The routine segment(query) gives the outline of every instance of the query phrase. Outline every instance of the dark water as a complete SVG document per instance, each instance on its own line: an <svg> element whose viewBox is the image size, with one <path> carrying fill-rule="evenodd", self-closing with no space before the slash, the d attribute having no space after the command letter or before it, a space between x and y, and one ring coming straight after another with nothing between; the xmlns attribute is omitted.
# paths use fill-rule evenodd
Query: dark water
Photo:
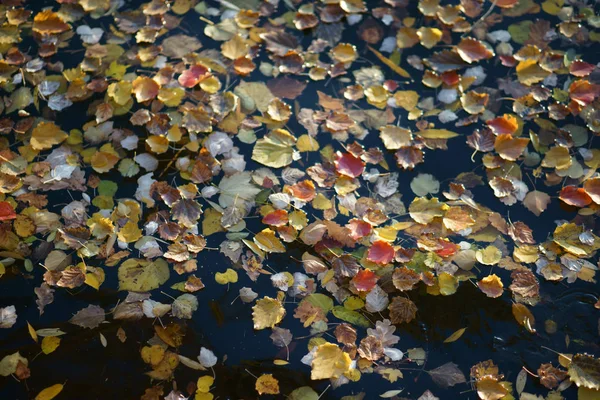
<svg viewBox="0 0 600 400"><path fill-rule="evenodd" d="M153 384L145 374L150 368L141 360L140 350L153 335L153 321L146 319L132 323L112 320L96 329L88 330L67 323L73 314L92 303L110 311L127 293L117 291L116 267L105 267L106 280L98 292L87 286L74 290L56 289L54 303L39 317L33 288L39 286L43 269L37 267L30 276L19 265L3 277L0 283L0 306L15 305L19 318L13 329L0 330L0 357L18 351L29 360L32 377L20 383L11 377L0 379L0 400L33 398L41 389L56 383L67 383L58 399L137 399ZM556 355L541 346L565 353L587 352L600 355L598 310L593 307L598 295L598 285L579 281L573 284L547 282L541 278L541 303L532 309L537 321L537 334L531 334L516 323L512 315L510 294L506 293L499 299L490 299L468 282L463 282L455 296L437 297L414 291L409 294L419 308L416 321L396 327L400 350L423 346L428 356L424 369L431 369L453 360L468 377L469 368L478 362L493 359L507 380L513 382L522 365L534 372L544 362L557 363ZM198 258L199 270L194 274L204 281L206 288L196 293L201 304L187 327L184 344L177 352L194 360L202 346L213 350L220 360L214 370L217 379L212 393L222 399L257 399L254 374L273 373L280 383L281 393L288 393L299 386L311 386L318 392L325 390L328 382L310 381L310 367L298 362L307 352L307 340L294 340L290 346L290 366L274 366L272 360L286 357L269 339L270 330L253 331L250 306L237 299L239 287L248 286L259 294L274 297L276 291L264 276L254 283L242 272L238 283L230 287L214 284L214 274L232 265L220 252L204 250ZM364 391L371 400L387 390L405 388L400 396L417 399L427 388L442 399L476 399L477 395L467 383L448 389L438 388L426 373L418 371L414 363L404 363L404 378L390 384L378 374L363 374L360 381L325 391L320 399L334 399ZM479 155L471 162L471 151L461 137L449 141L449 150L427 151L424 162L412 171L400 173L400 189L405 205L411 202L413 196L409 184L418 173L431 173L442 183L442 188L460 173L474 170L479 174L484 174ZM508 208L498 201L487 185L473 189L477 202L532 227L537 241L543 241L554 229L556 220L574 218L574 210L562 210L556 198L539 219L519 204ZM39 346L32 341L27 331L27 320L36 328L59 328L66 332L58 350L49 355L39 355ZM265 263L275 271L301 271L302 267L295 259L299 259L304 249L296 248L285 255L269 256ZM81 127L87 120L85 106L77 103L66 112L59 113L57 123L64 130ZM301 106L315 108L317 89L332 95L343 86L333 81L328 86L312 82L301 96ZM189 34L198 33L205 49L216 43L201 34L203 25L192 11L185 17L182 27ZM280 326L291 330L294 336L305 336L310 333L292 316L295 304L286 304L287 316ZM132 197L137 184L135 179L125 179L116 174L104 178L120 183L116 198ZM187 383L196 381L200 373L180 365L175 374L175 380L183 392ZM167 295L178 296L177 292L168 286L184 278L173 273L170 281L151 295L155 301L170 302ZM61 191L50 196L50 204L62 204L82 198L80 193ZM80 56L59 53L52 61L62 60L68 68L80 62ZM524 391L546 395L547 391L537 380L530 378ZM488 74L484 85L492 87L497 76L492 61L484 65ZM252 146L237 142L246 158L248 171L260 166L249 160ZM342 42L362 44L353 27L347 27ZM441 343L453 332L462 327L469 327L460 340L447 344ZM558 325L557 333L550 335L543 330L544 320L553 319ZM217 247L224 238L224 233L207 237L209 247ZM362 143L367 147L379 144L375 131ZM28 3L33 11L53 2L36 0ZM121 343L115 336L120 326L126 331L128 341ZM492 270L507 283L509 273L497 267ZM293 132L303 132L303 128L292 119L288 125ZM247 223L250 231L260 231L257 218ZM576 389L572 387L562 393L568 399L576 398ZM361 50L361 55L370 62L381 65L371 54ZM110 19L86 22L91 26L106 26ZM265 80L257 71L246 80ZM423 88L418 83L403 85L404 89ZM99 332L107 338L108 345L105 349L100 341ZM456 128L460 134L471 134L471 128ZM81 48L76 35L72 41L72 48ZM170 391L172 383L162 383L166 394ZM391 153L386 155L389 166L395 164ZM116 119L115 127L125 126L125 120ZM312 39L307 35L303 44L307 45ZM134 8L139 1L127 1ZM162 162L165 166L170 159L165 156ZM62 207L48 208L56 213ZM309 158L306 165L311 165L315 159ZM176 179L172 173L167 180Z"/></svg>

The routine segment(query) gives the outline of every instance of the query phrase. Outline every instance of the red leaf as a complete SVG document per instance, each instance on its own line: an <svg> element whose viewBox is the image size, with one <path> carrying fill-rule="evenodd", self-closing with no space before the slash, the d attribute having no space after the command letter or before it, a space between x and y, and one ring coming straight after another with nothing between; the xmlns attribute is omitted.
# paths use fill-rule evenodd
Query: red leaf
<svg viewBox="0 0 600 400"><path fill-rule="evenodd" d="M336 165L337 172L343 175L355 178L361 175L365 168L365 163L359 158L349 153L344 153L338 152L336 155L335 165Z"/></svg>
<svg viewBox="0 0 600 400"><path fill-rule="evenodd" d="M267 214L263 217L262 222L268 225L277 226L277 227L286 225L288 222L288 212L285 210L276 210Z"/></svg>
<svg viewBox="0 0 600 400"><path fill-rule="evenodd" d="M358 219L352 219L346 226L350 231L350 237L355 240L358 240L370 234L372 229L371 225L368 223Z"/></svg>
<svg viewBox="0 0 600 400"><path fill-rule="evenodd" d="M571 186L566 186L561 190L559 198L567 204L578 207L584 207L591 204L592 200L583 188L579 188L575 186L569 185Z"/></svg>
<svg viewBox="0 0 600 400"><path fill-rule="evenodd" d="M386 264L392 261L394 257L395 252L393 246L386 241L378 240L369 248L367 256L367 260L379 264Z"/></svg>
<svg viewBox="0 0 600 400"><path fill-rule="evenodd" d="M491 120L486 121L487 124L493 132L493 133L497 135L506 134L512 134L517 131L518 125L517 119L513 116L505 113L502 117L498 117Z"/></svg>
<svg viewBox="0 0 600 400"><path fill-rule="evenodd" d="M370 291L376 284L379 278L375 273L368 269L360 270L355 277L353 277L351 281L352 283L358 291Z"/></svg>
<svg viewBox="0 0 600 400"><path fill-rule="evenodd" d="M596 97L600 94L600 85L593 84L586 80L579 80L571 83L569 90L570 95L571 99L581 106L585 106L593 102Z"/></svg>
<svg viewBox="0 0 600 400"><path fill-rule="evenodd" d="M7 202L4 201L0 202L0 220L8 220L15 219L17 215L16 215L15 211L12 206Z"/></svg>
<svg viewBox="0 0 600 400"><path fill-rule="evenodd" d="M183 71L183 73L179 76L178 81L183 87L190 88L194 87L197 84L209 75L209 70L205 67L201 65L193 65L187 70Z"/></svg>
<svg viewBox="0 0 600 400"><path fill-rule="evenodd" d="M443 257L448 257L455 254L458 250L458 246L455 244L449 241L441 239L440 240L439 238L438 243L441 247L440 249L435 250L435 252L438 256Z"/></svg>
<svg viewBox="0 0 600 400"><path fill-rule="evenodd" d="M588 75L595 69L595 65L579 60L575 60L577 61L573 61L569 67L569 72L573 75L579 77L584 77Z"/></svg>

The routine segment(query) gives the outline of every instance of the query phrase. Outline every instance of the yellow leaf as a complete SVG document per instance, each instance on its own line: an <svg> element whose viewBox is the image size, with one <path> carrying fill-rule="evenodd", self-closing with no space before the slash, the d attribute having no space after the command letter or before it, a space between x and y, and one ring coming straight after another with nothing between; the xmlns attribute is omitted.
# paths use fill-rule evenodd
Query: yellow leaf
<svg viewBox="0 0 600 400"><path fill-rule="evenodd" d="M170 275L169 267L167 263L164 259L158 258L151 261L140 259L130 258L121 264L118 271L119 285L119 290L125 290L137 292L144 292L155 289L167 281Z"/></svg>
<svg viewBox="0 0 600 400"><path fill-rule="evenodd" d="M502 398L508 394L508 390L499 382L493 378L487 377L480 380L476 383L477 391L480 399L485 400L498 400Z"/></svg>
<svg viewBox="0 0 600 400"><path fill-rule="evenodd" d="M185 91L182 88L177 87L173 88L160 88L158 95L158 99L162 102L169 107L176 107L180 104L182 100L185 95Z"/></svg>
<svg viewBox="0 0 600 400"><path fill-rule="evenodd" d="M59 347L61 340L59 337L45 337L42 339L41 348L43 353L45 354L49 354L53 352Z"/></svg>
<svg viewBox="0 0 600 400"><path fill-rule="evenodd" d="M307 152L318 151L319 149L319 144L316 139L307 134L303 134L305 135L301 135L298 139L297 144L298 151L303 152Z"/></svg>
<svg viewBox="0 0 600 400"><path fill-rule="evenodd" d="M129 102L131 98L132 83L125 81L118 81L120 82L111 83L108 87L107 91L107 95L119 106L123 106Z"/></svg>
<svg viewBox="0 0 600 400"><path fill-rule="evenodd" d="M42 390L35 398L35 400L50 400L54 398L62 391L64 386L61 384L56 384Z"/></svg>
<svg viewBox="0 0 600 400"><path fill-rule="evenodd" d="M29 322L27 322L28 330L31 337L36 343L38 342L38 338L37 334L35 330L31 325Z"/></svg>
<svg viewBox="0 0 600 400"><path fill-rule="evenodd" d="M446 272L442 272L438 277L438 281L440 293L445 296L455 294L458 287L458 279L454 276Z"/></svg>
<svg viewBox="0 0 600 400"><path fill-rule="evenodd" d="M286 312L280 301L269 297L264 297L263 299L257 300L255 305L253 307L253 315L254 329L259 330L267 328L272 328L282 320Z"/></svg>
<svg viewBox="0 0 600 400"><path fill-rule="evenodd" d="M459 134L445 129L426 129L422 131L415 132L417 135L427 139L448 139L459 136Z"/></svg>
<svg viewBox="0 0 600 400"><path fill-rule="evenodd" d="M476 258L479 263L486 265L494 265L498 263L502 257L502 253L499 249L492 245L490 245L484 249L476 251Z"/></svg>
<svg viewBox="0 0 600 400"><path fill-rule="evenodd" d="M410 74L404 69L396 64L388 58L387 58L382 54L381 53L370 46L367 46L371 52L375 54L377 58L387 66L400 75L405 78L411 78Z"/></svg>
<svg viewBox="0 0 600 400"><path fill-rule="evenodd" d="M68 135L52 122L42 121L33 129L30 144L34 150L46 150L52 148L53 146L61 143L68 138Z"/></svg>
<svg viewBox="0 0 600 400"><path fill-rule="evenodd" d="M312 205L315 209L320 210L327 210L333 208L332 201L330 200L325 196L321 193L320 193L312 200Z"/></svg>
<svg viewBox="0 0 600 400"><path fill-rule="evenodd" d="M163 135L153 135L148 138L145 141L148 145L150 147L150 151L156 154L162 154L168 151L169 147L169 141L167 137Z"/></svg>
<svg viewBox="0 0 600 400"><path fill-rule="evenodd" d="M258 247L262 250L268 253L285 253L285 248L282 242L275 236L275 232L268 227L254 236L253 240Z"/></svg>
<svg viewBox="0 0 600 400"><path fill-rule="evenodd" d="M460 338L463 335L467 328L465 327L466 328L462 328L456 331L446 339L445 338L444 343L450 343L454 342Z"/></svg>
<svg viewBox="0 0 600 400"><path fill-rule="evenodd" d="M487 296L491 298L496 298L501 296L503 292L503 284L500 278L496 274L492 274L485 277L478 282L478 286L483 293Z"/></svg>
<svg viewBox="0 0 600 400"><path fill-rule="evenodd" d="M288 361L277 359L276 359L273 361L274 365L282 366L290 364L289 363Z"/></svg>
<svg viewBox="0 0 600 400"><path fill-rule="evenodd" d="M155 345L151 346L146 346L142 348L141 353L142 360L146 363L152 365L158 365L163 359L165 355L165 349L159 345Z"/></svg>
<svg viewBox="0 0 600 400"><path fill-rule="evenodd" d="M118 80L122 79L125 74L127 69L127 65L122 65L118 63L116 62L118 61L112 61L105 73L108 77L111 77Z"/></svg>
<svg viewBox="0 0 600 400"><path fill-rule="evenodd" d="M212 386L214 382L214 378L211 376L203 376L197 379L197 391L203 393L207 393L210 391L210 387Z"/></svg>
<svg viewBox="0 0 600 400"><path fill-rule="evenodd" d="M513 303L512 308L512 312L515 318L518 323L526 328L529 332L534 333L537 331L534 328L535 323L535 319L533 315L529 309L525 305L517 303Z"/></svg>
<svg viewBox="0 0 600 400"><path fill-rule="evenodd" d="M255 388L260 395L265 394L279 394L279 384L278 380L274 378L272 374L263 374L256 380Z"/></svg>
<svg viewBox="0 0 600 400"><path fill-rule="evenodd" d="M119 230L118 237L119 241L129 243L135 242L142 237L142 232L136 223L130 220Z"/></svg>
<svg viewBox="0 0 600 400"><path fill-rule="evenodd" d="M336 345L331 343L326 343L318 346L311 364L312 368L311 375L312 380L335 378L339 377L350 370L351 360L350 356Z"/></svg>
<svg viewBox="0 0 600 400"><path fill-rule="evenodd" d="M419 94L415 91L398 91L394 93L394 98L396 102L396 105L403 108L407 111L412 111L417 106L419 99Z"/></svg>
<svg viewBox="0 0 600 400"><path fill-rule="evenodd" d="M205 210L202 222L202 234L206 237L215 233L219 232L224 231L221 224L221 220L222 214L218 211L212 208L208 208L210 209Z"/></svg>
<svg viewBox="0 0 600 400"><path fill-rule="evenodd" d="M214 395L210 393L196 392L194 400L213 400L214 396Z"/></svg>
<svg viewBox="0 0 600 400"><path fill-rule="evenodd" d="M445 214L442 212L450 208L444 203L440 203L437 198L428 199L424 197L415 198L409 207L409 214L413 220L420 224L427 224L433 221L437 217L441 217Z"/></svg>
<svg viewBox="0 0 600 400"><path fill-rule="evenodd" d="M215 275L215 281L221 285L225 285L231 283L236 283L238 280L238 275L236 271L232 269L228 268L224 273L217 272Z"/></svg>

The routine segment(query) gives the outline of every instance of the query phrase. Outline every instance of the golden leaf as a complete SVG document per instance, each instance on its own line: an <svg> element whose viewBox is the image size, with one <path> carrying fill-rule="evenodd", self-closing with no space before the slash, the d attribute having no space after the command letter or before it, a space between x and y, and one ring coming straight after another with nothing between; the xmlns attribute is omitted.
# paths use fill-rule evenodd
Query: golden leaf
<svg viewBox="0 0 600 400"><path fill-rule="evenodd" d="M42 390L35 398L35 400L50 400L56 397L62 391L64 386L61 384L56 384Z"/></svg>
<svg viewBox="0 0 600 400"><path fill-rule="evenodd" d="M444 203L440 203L437 198L428 199L423 197L415 198L409 207L409 213L412 219L421 224L427 224L433 221L437 217L441 217L444 215L443 211L448 209L448 206Z"/></svg>
<svg viewBox="0 0 600 400"><path fill-rule="evenodd" d="M253 240L256 245L262 250L268 253L285 253L285 248L282 242L275 236L275 232L268 228L266 228L254 236Z"/></svg>
<svg viewBox="0 0 600 400"><path fill-rule="evenodd" d="M59 346L61 341L60 337L52 336L48 337L44 337L42 340L41 347L43 353L45 354L49 354L55 351Z"/></svg>
<svg viewBox="0 0 600 400"><path fill-rule="evenodd" d="M410 74L404 69L396 64L388 58L386 57L378 51L370 46L367 46L370 51L373 52L378 59L395 72L401 76L405 78L411 78ZM415 34L417 41L417 43L419 39L417 35Z"/></svg>
<svg viewBox="0 0 600 400"><path fill-rule="evenodd" d="M232 269L228 268L224 273L217 272L215 275L215 281L220 284L223 285L231 283L236 283L238 280L238 275L236 271Z"/></svg>
<svg viewBox="0 0 600 400"><path fill-rule="evenodd" d="M336 345L331 343L325 343L318 346L311 364L312 368L311 375L312 380L335 378L339 377L350 370L351 361L350 356Z"/></svg>
<svg viewBox="0 0 600 400"><path fill-rule="evenodd" d="M67 139L68 135L52 122L41 121L32 132L32 135L30 143L32 148L36 150L46 150L52 148L53 146L61 143Z"/></svg>
<svg viewBox="0 0 600 400"><path fill-rule="evenodd" d="M535 333L536 331L534 328L535 323L535 319L533 315L529 309L525 305L517 303L513 303L512 307L512 311L513 315L518 323L527 329L530 333Z"/></svg>
<svg viewBox="0 0 600 400"><path fill-rule="evenodd" d="M496 298L501 296L503 292L503 284L499 277L494 274L492 274L485 277L478 282L478 286L482 292L486 294L487 297Z"/></svg>
<svg viewBox="0 0 600 400"><path fill-rule="evenodd" d="M479 263L486 265L494 265L498 263L502 257L502 252L496 247L491 245L481 250L477 250L476 254L476 258Z"/></svg>
<svg viewBox="0 0 600 400"><path fill-rule="evenodd" d="M282 320L286 312L280 301L269 297L265 297L262 299L258 300L253 308L253 315L254 329L259 330L267 328L272 328Z"/></svg>
<svg viewBox="0 0 600 400"><path fill-rule="evenodd" d="M262 374L257 380L255 384L255 388L260 395L267 394L279 394L279 384L278 380L274 378L272 374Z"/></svg>
<svg viewBox="0 0 600 400"><path fill-rule="evenodd" d="M464 328L459 329L456 331L446 339L445 338L444 343L450 343L454 342L460 338L463 335L467 328L466 327Z"/></svg>

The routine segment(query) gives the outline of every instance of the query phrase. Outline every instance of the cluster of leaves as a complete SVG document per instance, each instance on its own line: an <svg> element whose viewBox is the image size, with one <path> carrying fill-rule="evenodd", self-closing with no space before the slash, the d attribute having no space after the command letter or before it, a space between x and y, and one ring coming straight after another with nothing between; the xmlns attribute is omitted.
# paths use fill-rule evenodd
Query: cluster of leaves
<svg viewBox="0 0 600 400"><path fill-rule="evenodd" d="M515 320L532 334L537 328L531 308L540 301L540 281L595 282L596 265L591 261L600 247L593 225L600 208L600 150L592 148L592 139L600 133L600 87L596 65L583 61L581 47L600 41L600 19L585 2L514 0L419 0L415 16L408 13L409 0L386 0L371 10L362 0L346 0L301 4L273 1L220 2L220 6L194 0L154 0L128 11L118 1L59 0L60 7L33 13L16 0L2 2L0 83L8 95L1 100L0 139L0 275L45 270L36 292L40 315L53 301L55 291L88 286L98 291L108 274L116 274L126 298L111 311L111 321L172 317L182 321L155 325L155 336L140 352L155 380L170 380L179 364L202 372L219 362L210 350L202 348L197 362L177 353L189 319L200 305L196 293L204 289L196 261L200 252L221 251L232 263L213 272L215 284L235 285L243 273L252 281L270 279L276 294L255 293L250 286L238 289L241 302L252 303L254 330L271 329L274 346L288 349L295 336L280 325L286 316L285 298L298 300L292 317L311 330L304 362L310 367L312 380L330 379L334 387L360 380L362 374L377 373L392 383L401 378L400 362L422 364L427 355L422 348L400 350L396 328L415 319L419 308L410 292L442 297L454 294L463 282L473 283L489 298L512 295ZM431 174L419 174L409 185L415 197L406 208L399 190L400 173L422 165L428 152L447 149L449 140L464 140L475 152L471 160L484 166L484 174L462 173L444 186ZM573 221L562 221L542 243L535 240L532 228L476 202L472 189L485 184L506 207L520 203L538 217L554 200L579 209ZM561 368L543 363L537 375L554 400L574 381L583 396L598 396L600 361L589 354L560 355ZM481 400L511 399L513 389L490 360L474 365L470 375ZM452 362L426 372L441 387L467 382L463 373ZM318 105L308 109L299 101L309 84L334 80L344 87L330 94L317 90ZM92 304L75 315L71 323L93 330L106 320L104 308ZM268 266L270 253L285 253L293 246L304 248L300 269ZM78 103L86 104L89 122L66 133L56 122ZM35 330L30 324L31 335L47 354L59 348L62 331L52 328ZM2 375L29 376L28 360L16 352L0 361ZM161 288L175 274L182 277L170 288L184 292L167 305L153 299L151 291ZM56 59L72 41L81 44L84 58L71 69ZM213 375L205 374L191 387L196 399L212 399ZM257 394L280 394L278 379L266 373L256 379ZM199 16L204 31L195 37L177 29L187 13ZM496 88L483 85L492 62L507 72ZM0 328L12 328L18 317L14 305L0 309ZM49 203L48 192L69 191L76 199L60 206ZM358 26L360 45L340 42L345 26ZM120 180L137 182L133 198L117 198ZM289 393L291 399L316 399L319 395L307 386ZM550 19L519 19L505 30L498 27L503 20L542 13ZM37 45L37 56L19 47L22 37L30 34ZM110 31L83 24L91 18L110 18ZM255 234L247 228L247 220L258 215L265 228ZM48 400L63 390L59 383L37 395ZM450 125L472 128L472 134L460 138ZM153 386L143 399L162 397L162 386ZM378 133L382 145L366 148L362 143ZM361 66L361 54L372 54L377 64ZM509 285L492 268L511 270ZM569 43L568 51L551 48L557 42ZM501 113L501 101L511 101L509 113ZM239 149L252 145L251 161ZM208 248L210 235L225 239ZM289 128L294 121L303 128L302 134ZM187 398L174 390L167 399ZM446 340L460 340L464 328ZM306 47L299 38L304 34L312 40ZM516 390L523 397L522 374ZM399 391L389 391L380 396L393 398ZM539 178L548 192L534 186ZM420 399L435 399L429 390ZM344 321L329 327L332 319Z"/></svg>

